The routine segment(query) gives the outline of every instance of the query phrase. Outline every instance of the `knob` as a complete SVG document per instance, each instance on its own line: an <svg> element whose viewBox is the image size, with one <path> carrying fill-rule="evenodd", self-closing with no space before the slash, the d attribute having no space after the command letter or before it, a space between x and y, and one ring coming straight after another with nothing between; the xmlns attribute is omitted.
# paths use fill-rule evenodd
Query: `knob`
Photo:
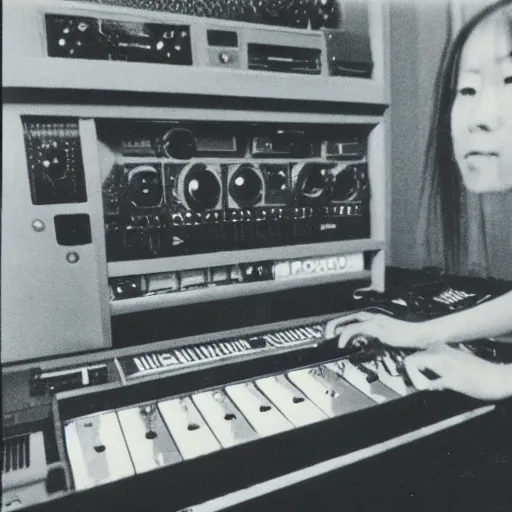
<svg viewBox="0 0 512 512"><path fill-rule="evenodd" d="M232 173L229 182L229 192L230 196L237 205L244 207L252 207L261 201L263 196L263 178L259 170L250 164L243 164L239 166L234 166L235 170Z"/></svg>
<svg viewBox="0 0 512 512"><path fill-rule="evenodd" d="M179 186L179 193L183 198L188 207L193 211L198 212L216 208L219 203L221 195L221 186L219 178L214 171L204 164L194 164L189 167L188 172L184 171L180 177Z"/></svg>
<svg viewBox="0 0 512 512"><path fill-rule="evenodd" d="M223 64L227 64L231 62L232 61L232 57L229 53L225 52L221 52L220 54L219 52L219 61Z"/></svg>
<svg viewBox="0 0 512 512"><path fill-rule="evenodd" d="M327 167L321 164L297 164L292 171L292 177L294 188L294 193L295 199L299 204L306 205L317 205L322 204L326 201L329 190L329 183L330 177Z"/></svg>
<svg viewBox="0 0 512 512"><path fill-rule="evenodd" d="M334 180L334 184L332 194L333 199L337 201L348 201L354 199L358 192L358 181L355 172L355 170L351 165L337 174Z"/></svg>
<svg viewBox="0 0 512 512"><path fill-rule="evenodd" d="M173 128L165 133L159 144L161 153L165 156L181 160L188 160L194 156L196 152L196 142L193 134L190 130L182 128Z"/></svg>

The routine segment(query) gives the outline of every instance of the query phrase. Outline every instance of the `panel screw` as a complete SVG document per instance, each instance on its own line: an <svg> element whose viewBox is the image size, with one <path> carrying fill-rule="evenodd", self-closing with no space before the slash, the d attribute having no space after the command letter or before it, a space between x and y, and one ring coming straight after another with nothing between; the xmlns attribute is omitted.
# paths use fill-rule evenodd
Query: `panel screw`
<svg viewBox="0 0 512 512"><path fill-rule="evenodd" d="M32 223L32 228L33 226L34 231L39 232L43 231L45 229L45 225L43 221L39 219L35 219Z"/></svg>
<svg viewBox="0 0 512 512"><path fill-rule="evenodd" d="M79 260L79 256L77 252L73 251L66 253L66 258L69 263L73 264L78 262Z"/></svg>

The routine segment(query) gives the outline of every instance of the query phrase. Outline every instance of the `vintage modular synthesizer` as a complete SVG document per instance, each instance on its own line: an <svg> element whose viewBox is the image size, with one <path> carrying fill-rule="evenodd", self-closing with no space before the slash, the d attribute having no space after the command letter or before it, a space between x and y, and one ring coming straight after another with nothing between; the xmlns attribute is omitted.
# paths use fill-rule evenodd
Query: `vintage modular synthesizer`
<svg viewBox="0 0 512 512"><path fill-rule="evenodd" d="M340 351L329 321L351 310L368 308L411 320L445 314L489 300L498 291L441 282L400 293L384 292L388 172L388 14L385 2L316 0L229 1L117 0L16 0L3 3L3 82L2 261L2 510L107 510L133 507L144 510L278 510L292 503L298 511L305 492L318 497L302 503L304 511L318 509L319 489L340 489L348 508L351 487L363 496L350 475L363 471L369 482L365 461L379 461L426 438L434 438L492 414L496 406L452 394L414 391L402 366L406 354L359 335ZM212 310L224 321L214 324L208 320ZM323 298L334 289L334 301ZM491 348L483 355L497 358Z"/></svg>

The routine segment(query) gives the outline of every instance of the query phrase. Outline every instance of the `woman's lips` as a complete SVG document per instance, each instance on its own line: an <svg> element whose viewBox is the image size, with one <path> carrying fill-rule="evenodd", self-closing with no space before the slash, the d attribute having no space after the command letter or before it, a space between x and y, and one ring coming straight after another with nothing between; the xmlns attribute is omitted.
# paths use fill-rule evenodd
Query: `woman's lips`
<svg viewBox="0 0 512 512"><path fill-rule="evenodd" d="M468 170L471 172L476 172L486 168L494 162L497 158L499 156L497 152L491 151L472 151L465 154L465 161L467 162Z"/></svg>
<svg viewBox="0 0 512 512"><path fill-rule="evenodd" d="M470 151L465 154L465 158L478 157L496 157L498 156L498 152L492 151L486 151L472 150L474 151Z"/></svg>

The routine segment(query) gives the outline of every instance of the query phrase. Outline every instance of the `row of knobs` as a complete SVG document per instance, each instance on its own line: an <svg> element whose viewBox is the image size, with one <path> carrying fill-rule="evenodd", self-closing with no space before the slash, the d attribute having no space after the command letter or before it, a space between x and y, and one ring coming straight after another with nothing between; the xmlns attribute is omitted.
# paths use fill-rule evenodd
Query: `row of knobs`
<svg viewBox="0 0 512 512"><path fill-rule="evenodd" d="M351 199L359 190L358 181L353 172L340 172L334 180L325 167L320 166L302 168L292 185L296 187L296 200L305 205L321 204L328 198L342 201ZM191 166L179 186L178 195L184 195L180 198L193 212L217 209L221 195L221 183L218 175L205 164L198 163ZM262 202L264 190L264 179L260 171L250 164L241 164L231 176L228 187L230 197L239 207L252 207ZM128 196L130 201L137 207L156 207L161 203L163 195L161 179L159 174L149 168L133 174L129 182ZM269 176L269 188L283 192L288 191L287 174L283 170Z"/></svg>

